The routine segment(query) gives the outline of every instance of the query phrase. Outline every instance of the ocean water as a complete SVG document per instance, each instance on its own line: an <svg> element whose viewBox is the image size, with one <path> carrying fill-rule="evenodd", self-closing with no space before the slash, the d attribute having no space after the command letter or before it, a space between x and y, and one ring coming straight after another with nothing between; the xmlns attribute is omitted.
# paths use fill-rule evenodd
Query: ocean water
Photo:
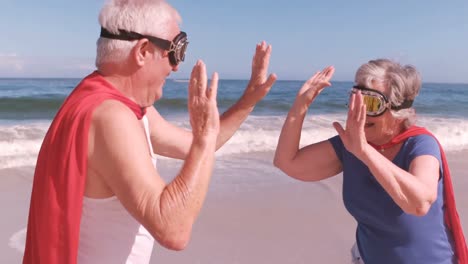
<svg viewBox="0 0 468 264"><path fill-rule="evenodd" d="M294 181L272 166L272 159L283 122L298 90L302 85L303 81L277 81L268 95L262 100L236 133L218 152L214 173L210 186L210 191L229 195L249 191L256 191L260 188ZM66 97L80 81L80 79L0 79L0 169L18 169L35 166L36 159L44 136L54 116ZM414 105L418 114L418 125L425 126L437 136L446 151L468 150L468 84L447 84L425 83ZM304 123L301 145L313 143L337 135L331 123L337 121L344 124L347 112L346 108L351 82L333 82L331 87L324 90L312 105ZM189 128L187 108L187 80L166 80L162 99L155 103L156 107L165 118L177 125ZM234 103L241 95L247 84L247 80L220 80L218 91L218 104L221 113ZM157 166L164 179L168 181L175 176L182 163L176 160L161 158ZM26 230L22 228L11 234L8 247L23 252ZM339 190L329 190L325 183L318 182L328 191L339 192ZM32 182L32 174L28 180ZM25 224L27 219L21 219Z"/></svg>
<svg viewBox="0 0 468 264"><path fill-rule="evenodd" d="M0 79L0 169L27 166L34 166L41 143L53 117L65 98L75 87L81 79ZM468 84L451 84L425 83L414 104L418 117L417 124L426 127L434 133L447 151L454 151L468 149ZM257 106L253 112L230 141L216 154L220 157L226 157L250 153L273 152L285 117L295 97L296 93L303 83L302 81L283 81L279 80L270 92ZM345 122L347 110L346 105L352 82L333 82L331 87L324 90L312 105L305 122L301 144L306 144L331 137L336 134L331 124L335 121ZM165 85L162 99L155 103L156 107L166 119L180 126L189 127L187 108L187 81L168 79ZM234 103L241 95L247 84L247 80L220 80L218 91L218 105L221 113Z"/></svg>

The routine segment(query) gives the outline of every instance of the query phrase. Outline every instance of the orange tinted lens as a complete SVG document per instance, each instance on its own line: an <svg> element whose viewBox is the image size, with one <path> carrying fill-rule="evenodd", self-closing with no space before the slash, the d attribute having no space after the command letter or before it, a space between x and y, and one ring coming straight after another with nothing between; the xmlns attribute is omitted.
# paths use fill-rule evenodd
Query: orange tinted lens
<svg viewBox="0 0 468 264"><path fill-rule="evenodd" d="M363 95L363 99L366 106L367 113L368 112L370 112L374 113L378 112L381 107L381 100L378 98L373 96Z"/></svg>

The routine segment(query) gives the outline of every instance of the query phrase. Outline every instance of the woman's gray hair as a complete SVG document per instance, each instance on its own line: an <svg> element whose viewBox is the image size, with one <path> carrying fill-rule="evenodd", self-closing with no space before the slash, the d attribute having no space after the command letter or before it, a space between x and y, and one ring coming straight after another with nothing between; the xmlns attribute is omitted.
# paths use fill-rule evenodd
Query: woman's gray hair
<svg viewBox="0 0 468 264"><path fill-rule="evenodd" d="M367 63L362 65L356 72L355 81L357 85L373 88L374 85L379 84L389 88L390 92L388 98L392 106L399 106L406 100L414 100L418 94L421 86L421 78L416 68L410 65L402 65L396 62L386 59L378 59L376 60L372 60ZM398 119L404 119L404 124L406 128L414 124L416 120L416 113L414 107L398 110L390 110L393 116Z"/></svg>
<svg viewBox="0 0 468 264"><path fill-rule="evenodd" d="M99 22L101 26L112 33L117 34L119 29L136 32L145 35L149 35L167 39L169 38L169 24L175 20L180 25L181 19L177 11L164 0L110 0L102 7L99 17ZM125 61L137 41L126 41L103 38L100 37L97 42L97 51L95 64L98 70L105 63L121 63Z"/></svg>

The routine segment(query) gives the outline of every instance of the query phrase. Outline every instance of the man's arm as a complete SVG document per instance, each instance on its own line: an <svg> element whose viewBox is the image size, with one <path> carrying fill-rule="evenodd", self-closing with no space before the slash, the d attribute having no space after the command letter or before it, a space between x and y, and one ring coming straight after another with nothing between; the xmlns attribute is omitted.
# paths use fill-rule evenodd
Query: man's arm
<svg viewBox="0 0 468 264"><path fill-rule="evenodd" d="M253 57L251 78L242 96L236 103L223 113L220 119L220 132L217 139L216 146L216 150L222 146L230 139L254 108L256 104L267 94L276 80L276 75L272 74L267 78L268 69L271 52L271 46L263 42L256 46L255 56ZM192 139L191 132L185 129L177 127L164 119L153 106L147 109L147 115L149 120L151 133L151 138L156 154L174 158L183 159L187 156Z"/></svg>
<svg viewBox="0 0 468 264"><path fill-rule="evenodd" d="M92 147L89 151L88 164L94 173L98 175L118 198L124 206L136 220L143 224L156 240L162 245L171 249L180 250L184 248L188 242L193 224L205 199L214 161L215 142L219 131L219 116L216 104L217 75L214 76L210 90L206 91L206 76L204 63L200 62L194 67L192 74L197 76L198 83L191 83L189 94L189 106L193 136L193 140L182 168L173 181L166 185L153 166L150 158L148 145L141 122L135 118L133 113L119 102L115 101L106 101L95 110L90 131L92 142Z"/></svg>

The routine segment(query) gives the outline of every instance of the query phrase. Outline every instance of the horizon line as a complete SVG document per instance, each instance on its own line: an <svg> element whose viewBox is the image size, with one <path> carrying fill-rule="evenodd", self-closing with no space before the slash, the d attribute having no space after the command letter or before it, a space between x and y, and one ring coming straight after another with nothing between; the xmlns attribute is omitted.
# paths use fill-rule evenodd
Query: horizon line
<svg viewBox="0 0 468 264"><path fill-rule="evenodd" d="M44 80L49 79L69 80L74 79L83 79L86 77L6 77L0 76L0 80L19 80L23 79L27 80L36 79ZM423 82L425 81L421 82L424 84L443 84L464 85L468 85L468 82L451 82L431 81ZM229 81L249 81L249 79L235 78L221 78L218 80ZM303 82L307 80L308 79L277 79L277 81L296 81ZM179 81L187 81L190 79L188 78L166 78L166 80ZM347 80L337 80L333 81L333 79L331 82L353 82L355 81ZM210 80L212 79L207 79Z"/></svg>

